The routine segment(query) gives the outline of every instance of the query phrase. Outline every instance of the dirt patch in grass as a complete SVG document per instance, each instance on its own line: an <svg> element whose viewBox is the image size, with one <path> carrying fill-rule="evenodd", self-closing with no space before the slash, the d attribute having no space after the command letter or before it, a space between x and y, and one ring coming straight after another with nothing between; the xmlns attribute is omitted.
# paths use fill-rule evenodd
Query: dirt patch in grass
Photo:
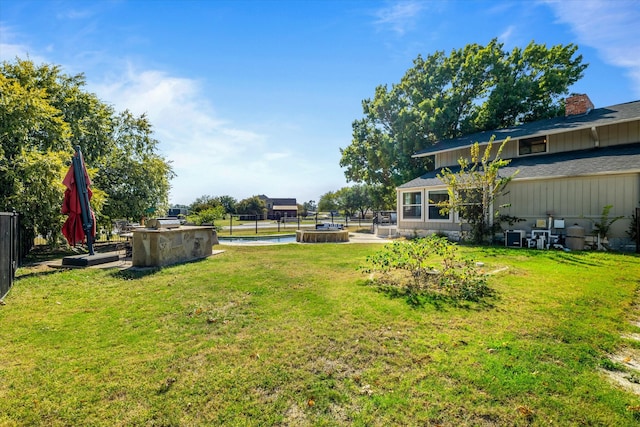
<svg viewBox="0 0 640 427"><path fill-rule="evenodd" d="M601 371L614 383L629 391L630 391L639 396L640 396L640 378L636 372L635 376L632 372L618 371L614 371L602 369Z"/></svg>

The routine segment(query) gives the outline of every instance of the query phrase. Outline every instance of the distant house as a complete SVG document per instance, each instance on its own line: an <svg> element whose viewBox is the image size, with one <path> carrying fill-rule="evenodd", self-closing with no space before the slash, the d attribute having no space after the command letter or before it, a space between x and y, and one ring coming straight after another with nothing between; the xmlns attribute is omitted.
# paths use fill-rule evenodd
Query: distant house
<svg viewBox="0 0 640 427"><path fill-rule="evenodd" d="M283 218L296 218L297 216L298 210L296 198L270 198L264 195L260 195L259 198L265 202L267 209L267 214L266 212L267 219L279 220Z"/></svg>
<svg viewBox="0 0 640 427"><path fill-rule="evenodd" d="M170 217L187 216L188 214L188 208L184 207L172 207L168 209L167 216Z"/></svg>
<svg viewBox="0 0 640 427"><path fill-rule="evenodd" d="M626 219L615 222L610 232L610 244L615 247L629 243L627 232L632 214L640 201L640 100L596 109L586 95L574 95L566 100L566 116L528 123L510 128L478 133L450 140L441 141L415 154L416 158L434 156L435 170L399 186L397 192L398 233L405 235L423 235L438 232L458 238L464 226L456 213L441 214L435 203L448 199L446 186L436 177L443 167L456 168L459 157L469 158L471 145L477 141L483 147L495 134L494 151L507 137L511 138L502 153L502 157L512 162L501 170L502 176L509 176L518 170L518 174L507 188L507 194L497 201L498 205L509 203L510 207L500 209L501 214L513 216L526 220L513 226L529 233L552 218L561 220L553 224L568 226L575 224L583 226L587 235L593 230L593 222L599 220L605 205L613 205L610 217L624 215ZM554 231L562 235L563 229Z"/></svg>

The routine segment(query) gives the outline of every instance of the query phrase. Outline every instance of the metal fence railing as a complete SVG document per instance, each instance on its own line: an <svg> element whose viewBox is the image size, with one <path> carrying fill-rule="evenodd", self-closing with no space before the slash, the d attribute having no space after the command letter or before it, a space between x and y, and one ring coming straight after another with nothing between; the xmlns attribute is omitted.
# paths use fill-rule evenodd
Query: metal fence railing
<svg viewBox="0 0 640 427"><path fill-rule="evenodd" d="M636 208L636 216L635 214L636 220L636 225L635 223L636 229L636 253L640 255L640 208Z"/></svg>
<svg viewBox="0 0 640 427"><path fill-rule="evenodd" d="M18 213L12 213L0 212L0 299L2 299L12 287L19 261L19 246Z"/></svg>
<svg viewBox="0 0 640 427"><path fill-rule="evenodd" d="M95 238L94 243L99 245L101 244L116 243L125 242L129 239L127 236L114 233L110 235L102 234L103 233L98 233ZM42 246L48 244L47 240L43 236L37 235L34 240L34 246Z"/></svg>

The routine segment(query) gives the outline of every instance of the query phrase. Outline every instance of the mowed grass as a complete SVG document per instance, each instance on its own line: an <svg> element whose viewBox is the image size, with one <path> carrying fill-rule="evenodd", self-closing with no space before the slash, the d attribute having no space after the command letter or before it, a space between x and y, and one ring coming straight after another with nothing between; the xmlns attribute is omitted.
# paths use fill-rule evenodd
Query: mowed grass
<svg viewBox="0 0 640 427"><path fill-rule="evenodd" d="M58 271L24 268L0 310L0 425L93 425L116 426L146 425L179 426L349 425L376 426L403 425L481 426L498 425L576 425L629 426L639 424L640 399L610 383L600 369L609 353L634 344L620 335L640 331L631 325L640 283L640 258L631 255L464 248L463 253L485 263L487 271L509 267L489 280L498 295L484 304L456 306L446 304L411 307L403 298L394 298L367 284L367 277L356 270L380 245L290 245L255 247L221 246L226 252L201 261L140 273L93 269Z"/></svg>

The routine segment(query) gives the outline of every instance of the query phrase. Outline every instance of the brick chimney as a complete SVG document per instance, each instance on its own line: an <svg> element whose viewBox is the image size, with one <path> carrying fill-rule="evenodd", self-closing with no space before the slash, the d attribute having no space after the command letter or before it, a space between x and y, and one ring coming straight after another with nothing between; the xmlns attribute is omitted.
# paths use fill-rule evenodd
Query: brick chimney
<svg viewBox="0 0 640 427"><path fill-rule="evenodd" d="M573 94L565 99L565 116L570 116L577 115L586 114L595 108L594 105L586 94Z"/></svg>

